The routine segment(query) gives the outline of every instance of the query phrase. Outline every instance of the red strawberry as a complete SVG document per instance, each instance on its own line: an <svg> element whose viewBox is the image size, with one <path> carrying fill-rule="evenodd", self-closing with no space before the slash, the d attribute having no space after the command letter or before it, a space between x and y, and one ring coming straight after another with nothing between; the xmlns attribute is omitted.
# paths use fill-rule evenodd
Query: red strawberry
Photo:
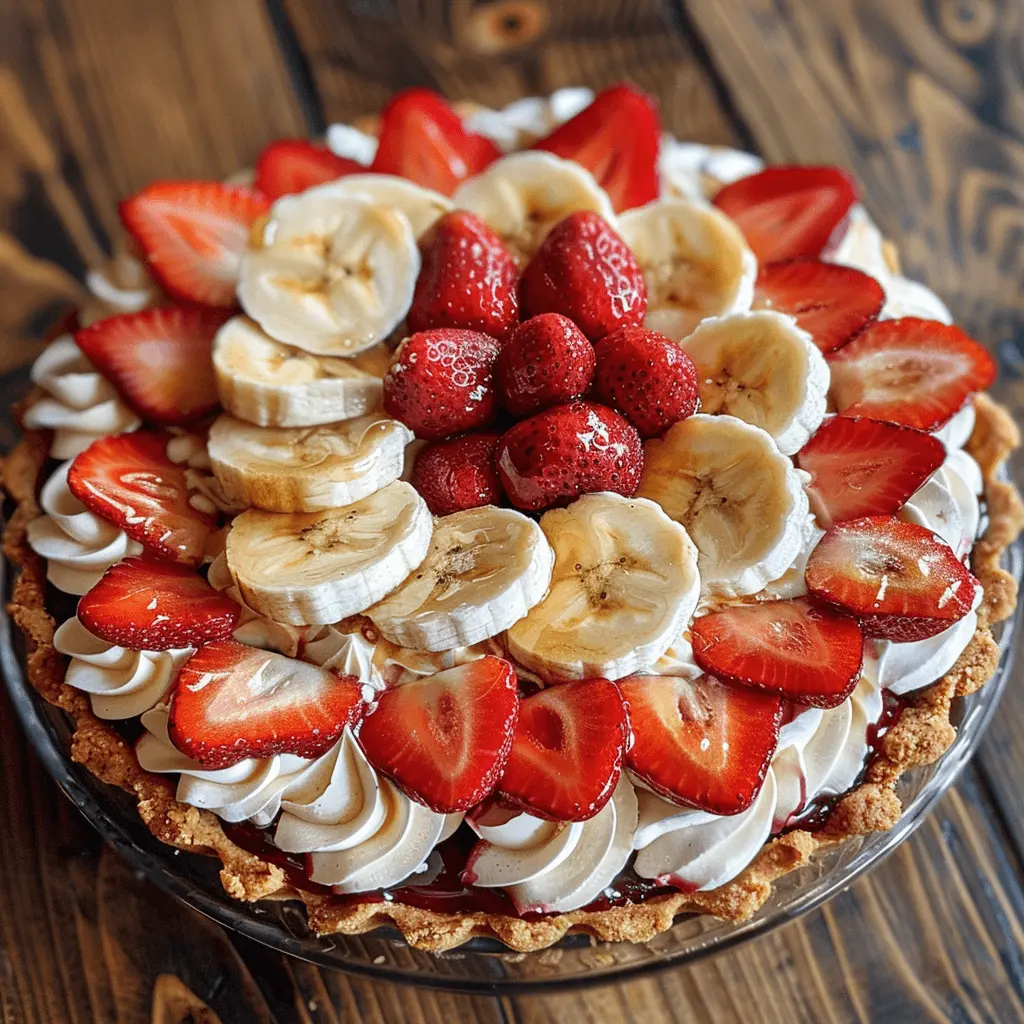
<svg viewBox="0 0 1024 1024"><path fill-rule="evenodd" d="M804 576L810 595L859 617L865 634L903 643L936 635L969 613L979 584L947 544L923 527L885 515L844 522L832 527L811 552Z"/></svg>
<svg viewBox="0 0 1024 1024"><path fill-rule="evenodd" d="M498 788L501 798L532 813L557 821L583 821L597 814L610 798L620 775L629 729L624 702L615 684L603 678L555 685L522 700L513 746Z"/></svg>
<svg viewBox="0 0 1024 1024"><path fill-rule="evenodd" d="M416 456L410 481L424 499L432 514L442 516L468 509L490 504L501 505L502 493L495 465L495 454L500 434L483 432L465 434L451 439L426 445Z"/></svg>
<svg viewBox="0 0 1024 1024"><path fill-rule="evenodd" d="M597 364L594 382L595 396L621 412L634 424L643 438L659 435L674 423L693 414L697 407L698 395L697 371L692 361L678 345L659 333L639 327L622 327L601 339L595 346Z"/></svg>
<svg viewBox="0 0 1024 1024"><path fill-rule="evenodd" d="M613 410L590 401L577 401L570 404L555 406L517 424L502 437L497 450L497 465L500 482L512 504L523 510L536 511L568 502L588 492L607 491L632 496L638 487L643 465L642 442L635 428Z"/></svg>
<svg viewBox="0 0 1024 1024"><path fill-rule="evenodd" d="M713 203L739 226L760 263L799 257L818 257L857 199L856 187L847 173L838 167L824 166L779 166L770 168L726 186L715 195Z"/></svg>
<svg viewBox="0 0 1024 1024"><path fill-rule="evenodd" d="M165 292L181 302L224 307L234 307L240 260L248 241L253 223L268 211L271 202L263 195L245 187L205 181L164 181L155 183L121 203L119 209L121 220L140 248L153 274Z"/></svg>
<svg viewBox="0 0 1024 1024"><path fill-rule="evenodd" d="M661 138L661 125L656 103L649 95L625 83L617 83L600 92L589 106L533 146L576 162L589 170L609 195L617 212L643 205L659 197L657 164Z"/></svg>
<svg viewBox="0 0 1024 1024"><path fill-rule="evenodd" d="M627 766L657 792L672 802L690 805L717 814L737 814L751 805L759 792L777 744L783 704L777 695L727 685L707 676L694 681L668 676L632 676L618 682L627 705L635 742L627 754Z"/></svg>
<svg viewBox="0 0 1024 1024"><path fill-rule="evenodd" d="M68 472L68 485L73 494L94 513L118 526L129 536L162 558L197 567L203 559L206 539L215 524L213 518L190 505L184 468L172 463L166 456L168 436L160 433L138 432L101 437L75 458Z"/></svg>
<svg viewBox="0 0 1024 1024"><path fill-rule="evenodd" d="M835 522L872 515L895 514L945 460L945 447L937 438L916 429L873 420L836 416L826 420L796 457L797 466L812 475L807 488L813 511L821 524L826 527Z"/></svg>
<svg viewBox="0 0 1024 1024"><path fill-rule="evenodd" d="M371 168L373 172L401 176L446 195L451 195L462 180L478 173L502 154L490 139L467 131L460 119L440 95L425 89L409 89L395 95L382 110L378 150Z"/></svg>
<svg viewBox="0 0 1024 1024"><path fill-rule="evenodd" d="M578 398L589 389L595 366L594 348L572 321L556 313L548 313L533 317L518 326L504 343L495 368L497 386L503 406L515 417L530 415L550 406Z"/></svg>
<svg viewBox="0 0 1024 1024"><path fill-rule="evenodd" d="M441 813L465 810L480 802L493 790L505 766L512 745L519 708L516 673L508 662L491 655L385 691L360 728L359 741L368 759L414 799Z"/></svg>
<svg viewBox="0 0 1024 1024"><path fill-rule="evenodd" d="M842 346L877 318L885 302L885 290L875 279L856 269L812 259L797 259L762 265L757 281L754 308L772 309L794 316L800 326L810 334L821 352L830 352Z"/></svg>
<svg viewBox="0 0 1024 1024"><path fill-rule="evenodd" d="M592 342L621 326L636 326L643 322L647 301L646 288L642 272L631 251L610 226L596 213L581 211L569 215L551 229L522 275L521 296L528 317L548 312L560 313L573 320Z"/></svg>
<svg viewBox="0 0 1024 1024"><path fill-rule="evenodd" d="M129 556L108 569L99 582L79 600L77 617L89 631L108 643L134 650L154 651L198 646L230 637L237 623L241 608L236 602L217 591L189 567Z"/></svg>
<svg viewBox="0 0 1024 1024"><path fill-rule="evenodd" d="M309 758L316 758L334 746L346 726L354 723L365 710L360 685L354 676L345 676L283 655L246 646L229 638L205 645L183 665L171 692L168 731L174 747L209 769L222 769L250 757L268 757L282 752Z"/></svg>
<svg viewBox="0 0 1024 1024"><path fill-rule="evenodd" d="M489 336L476 332L444 328L419 332L406 338L395 352L383 383L384 406L389 414L409 426L419 437L429 440L439 440L454 434L486 426L492 422L498 410L497 394L494 386L493 371L499 350L499 343Z"/></svg>
<svg viewBox="0 0 1024 1024"><path fill-rule="evenodd" d="M517 265L495 233L474 214L464 211L455 211L441 217L421 242L422 264L407 322L411 332L434 328L455 328L476 331L501 339L519 320L519 303L517 289L519 274Z"/></svg>
<svg viewBox="0 0 1024 1024"><path fill-rule="evenodd" d="M970 394L987 389L994 382L997 371L993 357L959 327L914 317L875 322L845 347L830 356L831 391L838 413L889 421L928 431L938 429L961 409Z"/></svg>
<svg viewBox="0 0 1024 1024"><path fill-rule="evenodd" d="M167 307L111 316L75 332L75 341L89 359L117 388L132 407L144 418L159 425L183 425L203 418L217 407L219 400L211 356L213 337L230 315L225 311L196 308Z"/></svg>
<svg viewBox="0 0 1024 1024"><path fill-rule="evenodd" d="M327 148L304 139L280 139L268 144L257 157L254 168L255 175L254 187L264 195L273 200L285 195L299 193L318 185L327 183L349 174L365 171L364 167L356 161L338 156Z"/></svg>
<svg viewBox="0 0 1024 1024"><path fill-rule="evenodd" d="M701 670L723 681L772 691L795 703L828 708L839 706L859 682L863 652L863 635L856 619L832 609L814 606L805 598L731 606L694 619L690 630L694 657Z"/></svg>

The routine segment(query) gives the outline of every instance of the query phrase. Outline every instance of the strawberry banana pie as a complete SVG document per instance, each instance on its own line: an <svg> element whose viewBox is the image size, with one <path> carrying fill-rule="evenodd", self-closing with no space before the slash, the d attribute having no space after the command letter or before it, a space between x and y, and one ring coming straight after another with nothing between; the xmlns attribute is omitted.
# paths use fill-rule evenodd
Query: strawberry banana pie
<svg viewBox="0 0 1024 1024"><path fill-rule="evenodd" d="M75 720L74 758L135 796L144 822L165 842L220 857L224 887L240 900L301 899L315 931L358 933L390 922L414 944L439 951L485 933L523 951L549 945L569 930L643 942L686 911L745 919L768 898L774 878L807 862L818 846L893 825L901 811L893 786L906 768L936 760L952 740L951 700L984 684L999 660L990 627L1014 608L1014 583L998 562L1022 523L1018 494L995 474L1018 438L1010 416L985 396L997 368L929 290L903 277L846 173L835 167L763 167L754 157L664 137L651 99L621 84L596 95L573 89L499 110L456 109L422 89L399 94L365 130L335 125L323 145L286 139L267 146L245 184L163 180L126 199L119 208L132 251L89 279L96 301L39 356L22 418L27 434L4 468L15 509L5 543L20 572L12 611L28 638L30 680Z"/></svg>

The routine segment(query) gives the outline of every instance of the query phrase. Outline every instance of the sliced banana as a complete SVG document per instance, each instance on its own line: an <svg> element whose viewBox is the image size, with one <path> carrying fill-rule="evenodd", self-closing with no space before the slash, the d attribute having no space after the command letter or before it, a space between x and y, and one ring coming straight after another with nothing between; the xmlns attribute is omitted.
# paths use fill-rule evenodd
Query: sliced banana
<svg viewBox="0 0 1024 1024"><path fill-rule="evenodd" d="M604 492L586 495L566 508L547 511L539 522L556 555L549 595L509 629L505 637L510 654L524 666L550 681L596 677L618 679L654 665L680 633L696 607L700 590L696 548L684 529L651 501Z"/></svg>
<svg viewBox="0 0 1024 1024"><path fill-rule="evenodd" d="M256 227L241 266L238 293L242 308L274 339L319 355L351 356L384 340L403 319L410 306L421 260L410 221L401 211L353 196L332 183L277 200L266 220Z"/></svg>
<svg viewBox="0 0 1024 1024"><path fill-rule="evenodd" d="M437 652L475 644L501 633L523 616L546 595L551 580L554 554L538 523L518 512L489 505L452 514L436 520L432 542L426 559L404 584L367 613L386 639L403 647Z"/></svg>
<svg viewBox="0 0 1024 1024"><path fill-rule="evenodd" d="M326 625L366 610L398 586L421 564L429 548L433 525L426 503L408 483L395 482L352 505L323 512L282 514L250 508L232 521L225 548L227 563L246 604L274 622L296 625Z"/></svg>
<svg viewBox="0 0 1024 1024"><path fill-rule="evenodd" d="M726 413L769 432L782 453L789 456L800 450L821 424L826 411L830 374L826 361L808 333L799 328L792 317L769 310L728 315L706 321L679 344L697 367L701 411L712 414Z"/></svg>
<svg viewBox="0 0 1024 1024"><path fill-rule="evenodd" d="M338 423L299 428L271 428L255 426L224 413L209 430L208 449L213 471L228 501L274 512L313 512L350 505L399 479L404 469L405 448L415 437L405 425L380 412Z"/></svg>
<svg viewBox="0 0 1024 1024"><path fill-rule="evenodd" d="M521 265L528 263L551 228L569 214L579 211L593 211L614 226L616 219L610 199L588 171L576 163L539 151L524 151L504 157L492 164L481 174L469 179L458 188L453 197L456 207L473 212L489 224Z"/></svg>
<svg viewBox="0 0 1024 1024"><path fill-rule="evenodd" d="M248 317L238 316L228 321L219 331L214 342L212 356L221 404L238 418L261 426L296 427L335 422L364 415L381 404L382 380L390 365L390 353L385 345L378 344L349 358L317 356L274 340Z"/></svg>
<svg viewBox="0 0 1024 1024"><path fill-rule="evenodd" d="M380 206L396 209L407 217L417 238L423 234L445 213L453 209L453 204L446 196L403 178L391 175L367 173L349 175L333 183L338 194L352 196Z"/></svg>
<svg viewBox="0 0 1024 1024"><path fill-rule="evenodd" d="M662 199L622 214L619 220L620 233L642 268L647 289L648 303L644 326L678 341L687 336L704 318L748 310L752 302L758 264L738 228L715 208L681 199Z"/></svg>
<svg viewBox="0 0 1024 1024"><path fill-rule="evenodd" d="M741 596L755 593L783 575L800 552L809 515L808 499L792 462L780 453L774 441L765 431L730 416L697 414L673 425L663 438L646 441L644 470L637 494L657 502L672 519L684 525L698 548L700 573L706 593L724 596Z"/></svg>

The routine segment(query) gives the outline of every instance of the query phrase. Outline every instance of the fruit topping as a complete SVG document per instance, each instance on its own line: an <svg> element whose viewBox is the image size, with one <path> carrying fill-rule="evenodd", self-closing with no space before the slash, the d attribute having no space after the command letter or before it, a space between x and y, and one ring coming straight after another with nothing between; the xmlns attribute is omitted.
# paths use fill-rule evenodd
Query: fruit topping
<svg viewBox="0 0 1024 1024"><path fill-rule="evenodd" d="M168 733L175 747L208 769L223 769L251 757L269 757L283 752L309 758L321 756L339 739L346 725L353 724L365 710L359 680L272 652L249 647L226 638L204 646L182 666L170 695Z"/></svg>
<svg viewBox="0 0 1024 1024"><path fill-rule="evenodd" d="M501 798L531 813L557 821L581 821L593 817L606 805L619 779L629 730L624 702L615 684L605 679L591 679L549 687L521 701L514 743L498 788Z"/></svg>
<svg viewBox="0 0 1024 1024"><path fill-rule="evenodd" d="M204 556L206 538L214 526L214 518L190 505L185 469L171 462L166 453L168 434L137 432L100 438L75 458L68 472L68 488L90 511L116 525L128 536L162 558L197 567Z"/></svg>
<svg viewBox="0 0 1024 1024"><path fill-rule="evenodd" d="M945 460L945 446L936 437L916 429L868 419L836 416L827 419L796 457L797 466L812 475L807 490L813 512L822 526L827 527L836 522L869 516L895 514Z"/></svg>
<svg viewBox="0 0 1024 1024"><path fill-rule="evenodd" d="M272 201L285 195L300 193L312 187L330 182L346 175L366 171L364 166L353 160L338 156L324 146L302 139L279 139L267 145L258 156L254 168L254 187Z"/></svg>
<svg viewBox="0 0 1024 1024"><path fill-rule="evenodd" d="M416 456L410 481L423 498L433 515L442 516L489 504L498 505L502 504L502 492L495 465L495 454L500 435L496 433L481 432L464 434L447 440L426 445Z"/></svg>
<svg viewBox="0 0 1024 1024"><path fill-rule="evenodd" d="M860 416L897 423L927 431L938 429L960 410L971 393L988 389L998 373L992 356L959 327L914 317L875 322L846 346L830 356L831 392L837 411L848 416Z"/></svg>
<svg viewBox="0 0 1024 1024"><path fill-rule="evenodd" d="M706 675L695 681L669 676L632 676L618 683L626 703L635 740L627 755L627 766L657 792L672 802L693 806L719 815L737 814L751 805L759 792L778 741L783 705L779 696L752 689L728 686Z"/></svg>
<svg viewBox="0 0 1024 1024"><path fill-rule="evenodd" d="M859 617L865 635L901 642L910 642L934 636L970 612L979 584L950 548L929 529L886 515L843 522L831 527L811 553L804 576L810 595Z"/></svg>
<svg viewBox="0 0 1024 1024"><path fill-rule="evenodd" d="M441 813L467 810L482 800L496 787L512 746L519 709L516 673L508 662L494 656L486 657L386 690L360 727L359 741L371 764L389 776L412 798Z"/></svg>

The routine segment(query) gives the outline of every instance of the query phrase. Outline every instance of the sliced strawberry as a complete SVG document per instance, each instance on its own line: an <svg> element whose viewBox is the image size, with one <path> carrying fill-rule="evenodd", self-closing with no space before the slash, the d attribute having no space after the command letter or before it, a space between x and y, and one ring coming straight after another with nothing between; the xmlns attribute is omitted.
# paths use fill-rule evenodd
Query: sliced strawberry
<svg viewBox="0 0 1024 1024"><path fill-rule="evenodd" d="M822 525L866 516L895 514L944 461L946 453L944 445L932 435L916 429L868 419L835 416L827 419L796 457L798 467L812 475L807 489L814 513Z"/></svg>
<svg viewBox="0 0 1024 1024"><path fill-rule="evenodd" d="M212 338L231 314L225 311L196 308L168 307L112 316L75 332L75 342L95 366L112 382L132 408L149 421L161 425L183 425L203 418L216 408L219 401L211 357Z"/></svg>
<svg viewBox="0 0 1024 1024"><path fill-rule="evenodd" d="M972 393L989 388L998 372L992 356L959 327L914 317L876 322L846 346L830 356L831 392L837 411L848 416L859 416L896 423L934 432L959 411Z"/></svg>
<svg viewBox="0 0 1024 1024"><path fill-rule="evenodd" d="M99 582L79 600L77 617L89 631L108 643L138 651L155 651L198 646L230 637L237 623L241 608L235 601L216 590L191 568L168 563L160 563L136 557L128 557L108 569Z"/></svg>
<svg viewBox="0 0 1024 1024"><path fill-rule="evenodd" d="M477 804L493 790L504 769L513 741L519 709L516 672L509 663L492 655L385 691L360 728L359 741L368 759L413 798L436 811L446 813L465 810Z"/></svg>
<svg viewBox="0 0 1024 1024"><path fill-rule="evenodd" d="M759 261L763 263L799 257L819 257L857 198L856 186L847 173L836 166L779 166L769 168L726 186L715 195L713 203L738 225Z"/></svg>
<svg viewBox="0 0 1024 1024"><path fill-rule="evenodd" d="M772 691L795 703L831 708L843 703L858 683L862 664L863 636L856 619L833 609L815 606L803 598L732 606L697 618L690 627L694 658L701 670L723 681Z"/></svg>
<svg viewBox="0 0 1024 1024"><path fill-rule="evenodd" d="M137 432L100 438L75 458L68 472L68 485L73 494L94 513L118 526L131 538L162 558L197 567L204 556L206 538L215 524L215 519L190 505L185 469L171 462L166 455L168 434Z"/></svg>
<svg viewBox="0 0 1024 1024"><path fill-rule="evenodd" d="M947 544L926 528L885 515L854 520L831 527L811 553L805 572L805 583L812 596L857 616L866 635L903 643L936 635L969 613L979 584Z"/></svg>
<svg viewBox="0 0 1024 1024"><path fill-rule="evenodd" d="M885 302L885 290L875 279L856 269L813 259L794 259L761 266L756 286L754 308L771 309L794 316L800 326L810 334L821 352L831 352L848 342L869 324L875 321Z"/></svg>
<svg viewBox="0 0 1024 1024"><path fill-rule="evenodd" d="M228 638L204 646L182 666L171 692L168 730L171 741L180 751L210 769L222 769L250 757L269 757L283 752L314 759L329 750L340 737L346 725L353 724L365 710L360 685L354 676L345 676L283 655L246 646Z"/></svg>
<svg viewBox="0 0 1024 1024"><path fill-rule="evenodd" d="M440 95L425 89L409 89L395 95L382 110L378 149L370 171L401 176L446 195L451 195L462 180L478 173L502 154L491 140L466 130L460 118Z"/></svg>
<svg viewBox="0 0 1024 1024"><path fill-rule="evenodd" d="M600 92L588 107L533 146L576 162L588 169L609 195L617 212L643 205L658 198L659 186L657 166L661 135L661 124L656 103L651 96L625 83L617 83Z"/></svg>
<svg viewBox="0 0 1024 1024"><path fill-rule="evenodd" d="M609 800L619 778L629 729L624 702L615 684L603 678L573 682L547 688L521 701L514 743L498 788L501 798L534 814L557 821L580 821L595 816Z"/></svg>
<svg viewBox="0 0 1024 1024"><path fill-rule="evenodd" d="M353 160L338 156L325 147L303 139L281 139L270 143L261 151L254 165L254 188L271 200L290 194L300 193L318 185L324 184L349 174L362 172L366 167Z"/></svg>
<svg viewBox="0 0 1024 1024"><path fill-rule="evenodd" d="M164 181L155 183L121 203L119 209L122 222L140 248L154 276L165 292L181 302L224 307L233 307L241 257L248 241L253 223L268 211L270 203L266 197L250 188L208 181Z"/></svg>
<svg viewBox="0 0 1024 1024"><path fill-rule="evenodd" d="M666 799L718 814L735 814L747 809L756 798L777 745L783 705L778 695L745 688L731 687L707 676L694 681L668 676L632 676L618 682L627 705L635 742L626 755L629 768Z"/></svg>

